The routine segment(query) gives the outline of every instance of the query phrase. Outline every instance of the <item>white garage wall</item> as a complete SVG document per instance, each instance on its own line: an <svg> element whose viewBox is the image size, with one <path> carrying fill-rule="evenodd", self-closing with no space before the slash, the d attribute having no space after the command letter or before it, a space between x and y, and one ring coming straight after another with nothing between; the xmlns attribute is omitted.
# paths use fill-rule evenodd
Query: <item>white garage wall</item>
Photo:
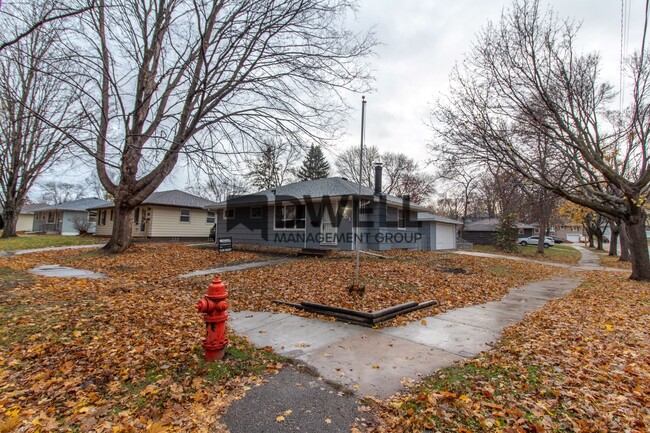
<svg viewBox="0 0 650 433"><path fill-rule="evenodd" d="M436 250L452 249L456 249L456 226L448 224L436 223Z"/></svg>

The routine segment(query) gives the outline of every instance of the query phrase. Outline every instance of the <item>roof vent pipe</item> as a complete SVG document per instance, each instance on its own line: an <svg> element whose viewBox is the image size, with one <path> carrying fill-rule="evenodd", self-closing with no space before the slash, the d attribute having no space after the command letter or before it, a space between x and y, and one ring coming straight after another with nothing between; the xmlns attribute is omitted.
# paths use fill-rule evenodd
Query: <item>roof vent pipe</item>
<svg viewBox="0 0 650 433"><path fill-rule="evenodd" d="M375 162L375 171L374 194L378 196L382 195L382 170L383 170L381 162L377 162L376 164Z"/></svg>

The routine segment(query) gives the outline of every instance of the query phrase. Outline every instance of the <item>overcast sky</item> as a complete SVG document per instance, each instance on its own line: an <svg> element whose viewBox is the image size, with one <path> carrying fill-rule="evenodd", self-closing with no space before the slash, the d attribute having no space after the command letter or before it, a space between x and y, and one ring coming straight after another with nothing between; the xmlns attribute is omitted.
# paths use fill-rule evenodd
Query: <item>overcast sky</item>
<svg viewBox="0 0 650 433"><path fill-rule="evenodd" d="M427 159L425 147L432 134L424 123L430 116L432 105L448 88L450 72L456 62L461 60L476 39L476 35L489 20L498 21L503 9L510 5L512 1L496 0L403 0L399 2L392 0L363 0L355 26L363 27L375 26L377 37L385 44L377 49L378 56L373 62L376 73L375 92L366 95L366 144L378 146L381 150L401 151L421 160ZM601 51L602 70L606 78L618 87L621 39L621 0L541 0L544 7L550 5L560 16L574 19L582 24L578 40L580 50ZM641 0L626 0L630 8L629 54L640 48L645 2ZM340 146L360 145L360 108L350 119L347 136ZM355 96L350 100L356 107L360 107L361 96Z"/></svg>
<svg viewBox="0 0 650 433"><path fill-rule="evenodd" d="M377 56L371 60L376 78L375 91L367 94L367 115L366 144L378 146L382 151L389 150L403 152L421 161L427 160L426 145L432 134L425 124L434 103L448 88L448 76L455 62L462 60L481 28L490 20L498 20L504 7L511 5L508 0L361 0L357 16L351 25L356 29L366 29L374 26L378 40L383 44L376 49ZM550 5L562 17L570 17L582 23L578 41L581 50L601 51L603 75L617 87L619 82L621 0L542 0L542 5ZM347 134L336 147L327 151L328 159L333 162L335 152L352 145L359 146L361 95L353 95L348 102L355 107L347 126ZM643 22L644 2L640 0L624 0L630 6L630 20L628 54L639 49ZM187 174L180 168L161 185L160 190L175 188L185 189L187 185ZM92 172L87 169L77 181Z"/></svg>

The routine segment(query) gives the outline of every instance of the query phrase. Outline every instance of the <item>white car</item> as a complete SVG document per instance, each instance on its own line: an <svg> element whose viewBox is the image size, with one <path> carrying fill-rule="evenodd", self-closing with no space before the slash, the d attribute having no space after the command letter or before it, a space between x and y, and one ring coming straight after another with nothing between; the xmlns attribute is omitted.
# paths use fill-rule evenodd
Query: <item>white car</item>
<svg viewBox="0 0 650 433"><path fill-rule="evenodd" d="M519 238L517 242L518 244L522 246L533 245L537 246L540 238L539 236L530 236L532 237L523 238ZM552 238L546 237L544 237L544 248L547 248L551 246L555 245L555 243Z"/></svg>

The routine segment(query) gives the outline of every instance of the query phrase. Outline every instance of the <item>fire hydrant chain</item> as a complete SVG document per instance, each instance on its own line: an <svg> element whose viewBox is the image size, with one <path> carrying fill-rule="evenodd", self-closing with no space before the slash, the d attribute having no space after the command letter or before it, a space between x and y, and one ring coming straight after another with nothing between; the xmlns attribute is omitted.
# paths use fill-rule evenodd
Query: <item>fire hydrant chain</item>
<svg viewBox="0 0 650 433"><path fill-rule="evenodd" d="M205 360L210 361L222 360L228 341L226 334L226 322L228 315L226 312L228 305L225 301L227 297L226 287L222 282L218 274L209 286L207 293L196 305L198 312L203 313L203 317L206 325L206 336L202 343L205 354Z"/></svg>

